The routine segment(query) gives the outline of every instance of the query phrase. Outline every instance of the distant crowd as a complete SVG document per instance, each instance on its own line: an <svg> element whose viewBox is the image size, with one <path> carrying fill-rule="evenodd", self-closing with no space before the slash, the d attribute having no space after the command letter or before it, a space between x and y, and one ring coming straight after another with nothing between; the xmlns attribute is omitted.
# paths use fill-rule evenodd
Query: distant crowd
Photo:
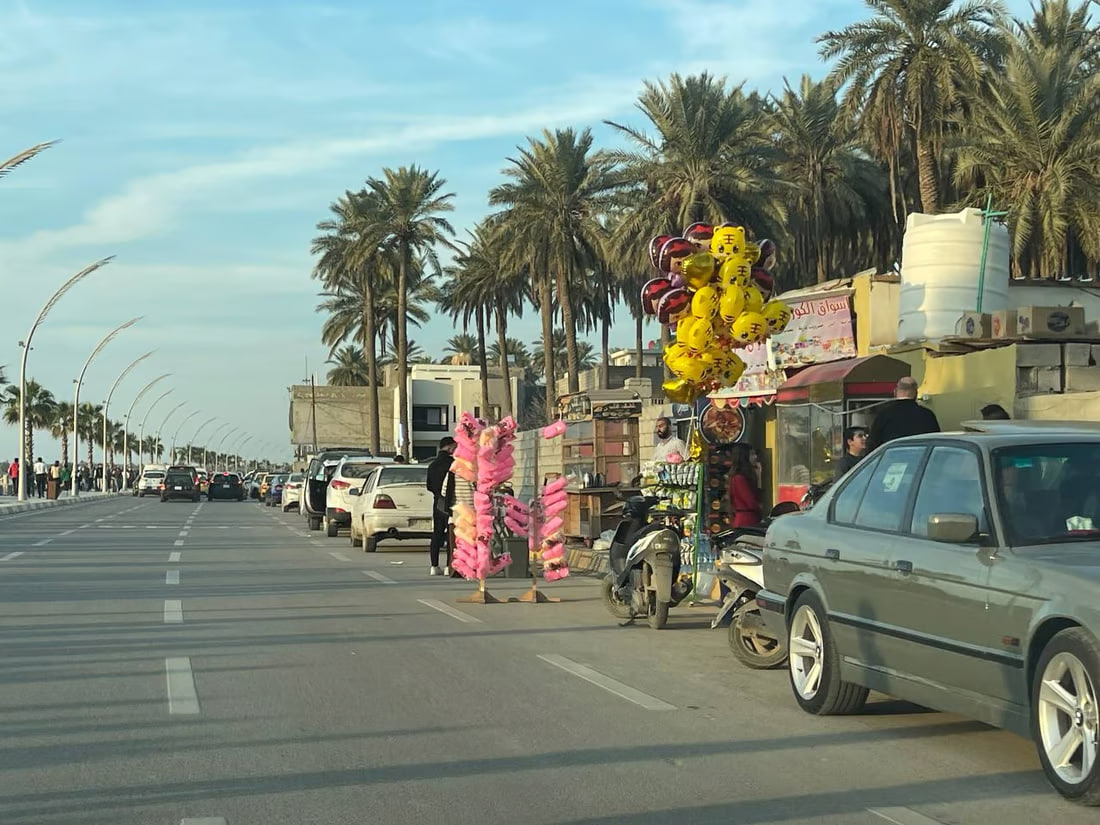
<svg viewBox="0 0 1100 825"><path fill-rule="evenodd" d="M47 498L48 484L52 481L59 485L59 494L70 493L75 472L78 492L104 491L104 469L102 464L92 466L82 462L74 468L71 463L62 464L58 459L48 465L40 455L25 475L27 497ZM16 457L10 462L0 462L0 495L9 496L17 495L19 479L19 461ZM108 469L106 490L110 492L123 490L123 468L111 465ZM137 470L132 470L128 472L130 485L136 480Z"/></svg>

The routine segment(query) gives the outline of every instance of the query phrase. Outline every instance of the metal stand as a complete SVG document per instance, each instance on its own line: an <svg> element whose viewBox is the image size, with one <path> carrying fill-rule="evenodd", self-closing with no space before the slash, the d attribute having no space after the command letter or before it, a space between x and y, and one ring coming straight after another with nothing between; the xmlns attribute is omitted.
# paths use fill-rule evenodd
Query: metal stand
<svg viewBox="0 0 1100 825"><path fill-rule="evenodd" d="M457 598L455 602L462 603L485 604L494 604L501 603L501 601L489 593L486 589L484 579L480 579L478 583L478 590L469 596Z"/></svg>
<svg viewBox="0 0 1100 825"><path fill-rule="evenodd" d="M533 574L531 588L521 596L510 600L521 603L557 603L562 600L558 597L551 597L540 591L537 586L537 578Z"/></svg>

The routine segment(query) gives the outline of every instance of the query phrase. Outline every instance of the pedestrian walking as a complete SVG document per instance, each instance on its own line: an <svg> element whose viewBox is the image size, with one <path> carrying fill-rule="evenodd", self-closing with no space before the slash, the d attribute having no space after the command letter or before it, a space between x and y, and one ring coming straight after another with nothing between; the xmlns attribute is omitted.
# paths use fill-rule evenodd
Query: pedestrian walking
<svg viewBox="0 0 1100 825"><path fill-rule="evenodd" d="M430 558L429 576L448 575L450 571L450 522L455 492L451 470L456 443L454 437L446 436L440 440L438 455L428 467L426 486L433 496L433 531L429 550ZM439 567L440 551L446 547L447 563L446 573Z"/></svg>
<svg viewBox="0 0 1100 825"><path fill-rule="evenodd" d="M11 493L13 495L18 495L19 471L19 460L17 456L9 466L8 471Z"/></svg>
<svg viewBox="0 0 1100 825"><path fill-rule="evenodd" d="M61 469L60 480L62 491L69 490L72 479L72 468L70 463L66 463Z"/></svg>
<svg viewBox="0 0 1100 825"><path fill-rule="evenodd" d="M904 377L897 382L894 400L886 403L879 410L870 428L866 453L869 453L878 447L895 439L915 435L940 432L941 428L937 418L931 410L917 403L918 383L911 377Z"/></svg>
<svg viewBox="0 0 1100 825"><path fill-rule="evenodd" d="M44 498L46 493L47 472L47 468L41 456L39 456L33 466L34 476L38 498Z"/></svg>

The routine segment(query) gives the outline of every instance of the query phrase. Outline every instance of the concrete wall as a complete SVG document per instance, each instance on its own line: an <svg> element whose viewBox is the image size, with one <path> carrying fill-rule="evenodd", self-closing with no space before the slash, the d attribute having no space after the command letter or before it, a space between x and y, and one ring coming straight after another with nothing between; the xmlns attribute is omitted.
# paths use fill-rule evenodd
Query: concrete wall
<svg viewBox="0 0 1100 825"><path fill-rule="evenodd" d="M582 371L578 377L579 383L579 391L584 392L601 389L602 364L588 370ZM618 389L623 387L625 381L636 377L636 368L632 366L616 366L612 365L609 372L608 389ZM642 377L650 379L655 398L663 398L664 393L661 386L665 379L663 366L643 366ZM568 394L568 377L558 377L556 385L558 396Z"/></svg>

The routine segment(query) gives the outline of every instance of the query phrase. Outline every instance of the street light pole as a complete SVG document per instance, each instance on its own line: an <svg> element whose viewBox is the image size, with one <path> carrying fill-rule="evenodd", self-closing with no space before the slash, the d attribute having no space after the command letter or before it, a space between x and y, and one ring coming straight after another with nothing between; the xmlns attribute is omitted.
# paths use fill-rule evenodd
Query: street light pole
<svg viewBox="0 0 1100 825"><path fill-rule="evenodd" d="M142 420L139 430L139 453L143 458L144 440L144 428L145 424L153 410L159 403L162 400L175 390L169 389L155 400L150 406ZM155 460L155 450L150 449L150 455L151 461Z"/></svg>
<svg viewBox="0 0 1100 825"><path fill-rule="evenodd" d="M157 430L155 445L163 447L161 440L161 434L164 428L173 415L182 407L186 405L187 401L182 401L167 414L162 424ZM169 454L169 463L173 463L171 453Z"/></svg>
<svg viewBox="0 0 1100 825"><path fill-rule="evenodd" d="M26 384L27 360L34 334L48 314L65 293L86 276L110 262L114 256L110 256L88 266L67 280L44 304L32 325L25 339L18 344L23 348L20 366L19 391L19 448L18 501L26 501L27 470L26 439L27 434L26 409Z"/></svg>
<svg viewBox="0 0 1100 825"><path fill-rule="evenodd" d="M123 446L124 454L124 465L125 471L128 471L129 456L129 446L128 442L129 428L129 421L134 409L144 395L156 384L172 374L164 374L154 379L141 389L134 399L127 412L124 419L124 442ZM142 446L139 442L139 457L141 457L142 451ZM125 487L125 478L124 480L124 489Z"/></svg>
<svg viewBox="0 0 1100 825"><path fill-rule="evenodd" d="M241 453L243 453L245 446L254 438L250 435L248 435L235 447L234 466L234 471L239 473L240 469L240 465Z"/></svg>
<svg viewBox="0 0 1100 825"><path fill-rule="evenodd" d="M202 423L190 441L188 447L188 459L187 461L188 465L192 465L192 460L191 451L193 446L199 435L206 426L217 420L217 417L215 416Z"/></svg>
<svg viewBox="0 0 1100 825"><path fill-rule="evenodd" d="M173 435L171 452L173 463L177 460L175 455L177 439L179 433L187 422L200 413L200 410L195 410L182 421Z"/></svg>
<svg viewBox="0 0 1100 825"><path fill-rule="evenodd" d="M73 423L73 466L71 495L78 496L78 475L75 471L77 460L79 456L79 403L80 391L85 374L91 363L110 342L122 331L137 323L144 316L138 316L117 327L101 340L88 358L80 372L79 376L74 382Z"/></svg>
<svg viewBox="0 0 1100 825"><path fill-rule="evenodd" d="M211 441L226 427L231 426L227 421L218 426L209 437ZM204 469L208 469L208 449L204 446L203 454L204 460L203 459Z"/></svg>
<svg viewBox="0 0 1100 825"><path fill-rule="evenodd" d="M107 430L109 405L112 398L119 385L132 370L140 363L153 354L155 350L146 353L136 359L128 365L116 380L108 394L103 409L103 492L107 491L108 476L107 471L107 459L108 435Z"/></svg>
<svg viewBox="0 0 1100 825"><path fill-rule="evenodd" d="M215 463L217 463L218 455L222 450L227 440L235 434L240 432L239 428L235 427L228 430L223 438L222 438L215 456ZM225 455L224 471L228 472L228 455Z"/></svg>

